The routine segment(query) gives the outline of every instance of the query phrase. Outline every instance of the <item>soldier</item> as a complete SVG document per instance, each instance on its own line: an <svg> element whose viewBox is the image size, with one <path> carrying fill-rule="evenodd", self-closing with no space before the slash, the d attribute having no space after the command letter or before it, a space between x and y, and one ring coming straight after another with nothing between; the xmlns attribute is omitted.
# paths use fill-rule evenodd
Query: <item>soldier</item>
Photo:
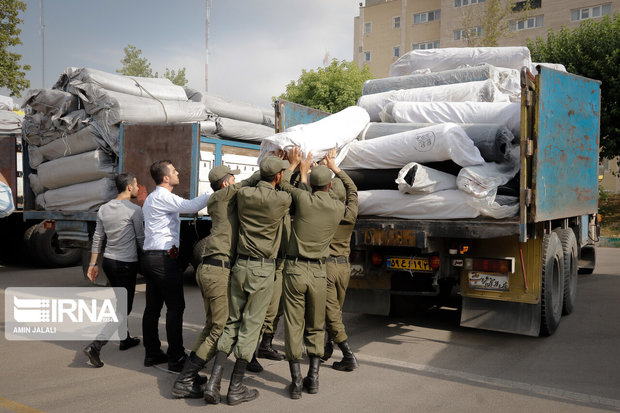
<svg viewBox="0 0 620 413"><path fill-rule="evenodd" d="M234 349L236 361L232 374L227 396L229 406L256 399L259 392L254 389L250 390L241 383L248 363L252 359L272 293L275 274L275 263L282 231L282 221L292 203L290 195L275 188L282 180L283 171L290 164L276 157L271 156L262 160L259 167L261 180L256 187L248 187L238 190L237 203L239 222L239 235L237 247L237 259L231 273L229 292L229 316L223 333L219 338L213 369L205 390L204 396L207 403L216 404L220 402L220 386L224 361Z"/></svg>
<svg viewBox="0 0 620 413"><path fill-rule="evenodd" d="M342 202L346 202L346 210L344 218L340 223L329 247L330 255L327 259L326 267L327 273L326 318L326 328L328 336L322 361L327 361L331 356L333 349L333 342L337 344L343 353L342 361L333 363L332 367L337 370L344 371L351 371L359 366L358 362L350 348L342 319L342 309L350 276L350 267L349 260L351 235L355 224L358 212L358 204L357 189L354 183L348 176L343 174L332 181L332 194ZM345 187L352 189L346 192Z"/></svg>
<svg viewBox="0 0 620 413"><path fill-rule="evenodd" d="M318 393L318 376L320 359L324 350L324 331L326 292L326 283L325 260L329 254L329 244L345 212L345 207L343 203L331 197L328 192L331 185L331 170L339 176L347 175L336 166L333 157L327 155L325 161L328 167L322 166L313 167L310 176L310 186L308 186L308 175L312 161L310 152L304 161L298 148L294 148L289 154L290 168L286 171L281 187L292 194L295 211L285 265L283 281L286 356L289 361L292 380L289 390L290 397L298 400L301 396L302 387L312 394ZM305 343L310 362L307 376L302 380L299 361L302 355L302 338ZM301 183L300 188L295 188L289 183L292 172L299 164Z"/></svg>
<svg viewBox="0 0 620 413"><path fill-rule="evenodd" d="M245 186L254 186L261 179L258 172L248 179L239 183L235 183L235 176L240 170L231 170L228 166L222 165L214 168L209 172L209 181L214 192L207 203L208 212L212 222L211 230L202 253L202 261L196 273L196 279L202 294L206 316L205 325L179 376L173 386L172 393L174 397L202 398L204 393L201 385L205 383L198 373L215 355L217 342L223 331L228 317L228 288L231 263L235 260L238 232L236 197L238 190Z"/></svg>

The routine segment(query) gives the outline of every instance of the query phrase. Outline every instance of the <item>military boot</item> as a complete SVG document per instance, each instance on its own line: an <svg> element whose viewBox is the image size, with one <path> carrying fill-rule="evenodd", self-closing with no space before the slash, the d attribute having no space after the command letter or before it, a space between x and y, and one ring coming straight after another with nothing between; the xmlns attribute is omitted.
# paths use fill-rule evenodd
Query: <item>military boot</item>
<svg viewBox="0 0 620 413"><path fill-rule="evenodd" d="M248 363L245 359L237 359L232 373L227 396L228 404L232 406L245 402L254 400L260 395L257 389L249 389L241 383L242 382Z"/></svg>
<svg viewBox="0 0 620 413"><path fill-rule="evenodd" d="M324 354L321 358L322 361L327 361L332 356L333 352L333 341L329 338L328 338L325 344L324 350Z"/></svg>
<svg viewBox="0 0 620 413"><path fill-rule="evenodd" d="M205 388L204 394L204 398L207 403L212 404L218 404L221 399L220 392L222 375L223 371L223 362L227 359L228 355L224 352L218 351L216 354L213 366L211 375L209 379Z"/></svg>
<svg viewBox="0 0 620 413"><path fill-rule="evenodd" d="M310 355L309 357L310 361L309 368L307 376L303 380L303 387L308 393L313 394L318 393L319 383L319 373L320 359L318 356Z"/></svg>
<svg viewBox="0 0 620 413"><path fill-rule="evenodd" d="M258 357L278 361L284 360L285 356L281 354L276 350L272 347L273 334L263 334L258 350Z"/></svg>
<svg viewBox="0 0 620 413"><path fill-rule="evenodd" d="M246 367L247 371L253 372L255 373L259 373L263 371L263 367L262 366L257 359L257 351L255 351L252 360L247 365Z"/></svg>
<svg viewBox="0 0 620 413"><path fill-rule="evenodd" d="M200 358L192 351L189 358L187 358L182 370L180 373L173 386L172 393L173 397L178 398L202 398L204 392L200 382L198 372L203 368L206 363L206 361Z"/></svg>
<svg viewBox="0 0 620 413"><path fill-rule="evenodd" d="M339 362L334 362L332 367L337 370L342 371L352 371L358 367L359 367L359 364L349 345L347 341L342 342L337 344L341 350L343 354L343 359Z"/></svg>
<svg viewBox="0 0 620 413"><path fill-rule="evenodd" d="M301 371L299 360L289 361L289 366L291 374L292 379L292 383L290 384L288 389L291 399L300 399L302 395L302 389L303 383L302 385L303 377Z"/></svg>

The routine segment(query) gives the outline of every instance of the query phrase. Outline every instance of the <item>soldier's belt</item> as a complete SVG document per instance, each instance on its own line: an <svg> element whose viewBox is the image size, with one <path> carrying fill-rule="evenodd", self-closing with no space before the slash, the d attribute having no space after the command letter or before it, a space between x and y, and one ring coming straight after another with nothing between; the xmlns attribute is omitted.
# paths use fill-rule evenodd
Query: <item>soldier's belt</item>
<svg viewBox="0 0 620 413"><path fill-rule="evenodd" d="M205 257L202 261L203 264L215 266L222 267L229 269L231 268L230 262L228 261L221 260L217 259L213 259Z"/></svg>
<svg viewBox="0 0 620 413"><path fill-rule="evenodd" d="M349 261L348 257L344 256L329 256L326 261L326 262L333 263L337 263L341 264L344 263L348 263Z"/></svg>
<svg viewBox="0 0 620 413"><path fill-rule="evenodd" d="M248 260L258 262L271 263L275 263L275 259L271 258L255 257L240 254L237 259Z"/></svg>
<svg viewBox="0 0 620 413"><path fill-rule="evenodd" d="M321 258L322 259L312 259L300 256L293 256L287 255L286 258L288 260L295 261L299 261L313 263L325 263L325 259Z"/></svg>

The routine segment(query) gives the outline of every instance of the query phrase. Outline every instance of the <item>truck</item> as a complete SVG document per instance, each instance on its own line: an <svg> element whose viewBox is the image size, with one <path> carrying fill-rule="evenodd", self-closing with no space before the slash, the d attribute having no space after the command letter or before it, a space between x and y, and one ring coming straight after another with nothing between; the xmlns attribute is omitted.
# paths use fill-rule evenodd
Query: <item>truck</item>
<svg viewBox="0 0 620 413"><path fill-rule="evenodd" d="M597 170L599 147L600 85L597 81L540 66L535 77L527 68L522 69L519 212L517 216L501 220L483 217L471 219L430 219L416 220L359 215L351 240L351 276L343 311L383 315L410 309L409 303L424 299L439 304L456 302L462 326L534 336L548 336L555 332L563 316L574 311L577 289L578 272L591 273L595 265L595 243L600 232L597 210L598 196ZM298 105L281 102L277 106L278 126L283 130L298 123L318 120L328 114Z"/></svg>

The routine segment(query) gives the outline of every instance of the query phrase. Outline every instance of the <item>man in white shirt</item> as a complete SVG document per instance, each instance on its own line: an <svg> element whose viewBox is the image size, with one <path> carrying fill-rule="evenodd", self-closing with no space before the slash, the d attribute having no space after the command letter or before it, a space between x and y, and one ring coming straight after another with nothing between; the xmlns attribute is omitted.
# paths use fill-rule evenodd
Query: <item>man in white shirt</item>
<svg viewBox="0 0 620 413"><path fill-rule="evenodd" d="M14 210L13 195L7 180L0 172L0 219L9 216Z"/></svg>
<svg viewBox="0 0 620 413"><path fill-rule="evenodd" d="M146 199L143 208L145 223L145 233L143 265L146 282L146 305L142 322L145 351L144 366L150 366L168 361L168 370L180 372L185 362L186 354L183 346L182 327L185 304L183 290L182 274L177 264L180 226L179 213L196 213L206 206L210 194L204 194L188 201L172 193L175 186L179 184L179 173L169 160L161 160L151 164L150 173L157 187ZM158 330L159 317L164 303L166 304L166 330L169 347L166 355L161 349Z"/></svg>

